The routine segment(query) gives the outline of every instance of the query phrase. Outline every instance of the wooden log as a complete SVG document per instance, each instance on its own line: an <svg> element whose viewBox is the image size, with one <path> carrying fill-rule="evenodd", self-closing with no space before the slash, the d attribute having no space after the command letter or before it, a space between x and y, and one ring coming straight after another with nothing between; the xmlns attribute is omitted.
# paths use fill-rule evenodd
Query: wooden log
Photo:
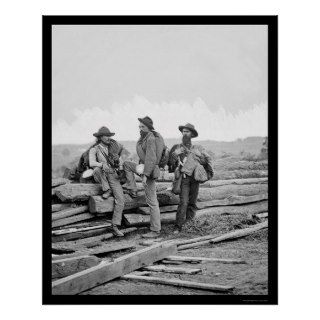
<svg viewBox="0 0 320 320"><path fill-rule="evenodd" d="M184 263L180 261L170 261L165 259L161 261L161 263L165 264L176 265L180 265Z"/></svg>
<svg viewBox="0 0 320 320"><path fill-rule="evenodd" d="M58 186L70 183L70 180L63 178L53 178L52 181L52 187L58 187Z"/></svg>
<svg viewBox="0 0 320 320"><path fill-rule="evenodd" d="M253 184L268 183L268 178L266 177L262 177L264 178L255 178L239 179L219 180L213 180L207 181L204 183L200 184L200 188L201 187L207 188L233 184L238 185Z"/></svg>
<svg viewBox="0 0 320 320"><path fill-rule="evenodd" d="M177 267L170 267L162 265L151 265L153 266L148 266L141 269L145 271L158 272L172 273L181 274L196 274L201 272L202 271L200 268L196 269L187 268Z"/></svg>
<svg viewBox="0 0 320 320"><path fill-rule="evenodd" d="M238 179L257 178L268 177L268 170L233 170L235 171L231 171L215 172L215 173L212 180L219 180Z"/></svg>
<svg viewBox="0 0 320 320"><path fill-rule="evenodd" d="M76 215L80 213L83 213L88 211L88 206L84 205L85 206L74 207L76 208L70 208L60 211L57 213L53 213L52 216L52 221L54 221L65 218L70 217Z"/></svg>
<svg viewBox="0 0 320 320"><path fill-rule="evenodd" d="M56 188L55 189L55 193L58 198L63 202L86 201L88 200L90 196L98 195L103 193L102 189L100 184L80 183L71 183L73 184L68 184L62 185Z"/></svg>
<svg viewBox="0 0 320 320"><path fill-rule="evenodd" d="M227 185L219 186L215 188L200 188L198 198L198 202L207 201L226 199L232 196L251 196L261 194L266 194L268 191L268 184L250 184L248 185ZM88 207L89 205L89 212L94 213L102 213L113 212L114 206L114 198L110 198L106 200L99 196L92 196L89 200ZM158 203L159 201L159 206L168 206L175 205L179 204L179 196L174 194L169 191L164 191L157 193ZM136 209L140 207L147 207L145 196L144 194L133 199L127 195L125 199L125 209ZM217 205L221 205L219 201L217 201Z"/></svg>
<svg viewBox="0 0 320 320"><path fill-rule="evenodd" d="M266 221L256 225L253 227L243 229L231 232L212 239L206 240L184 245L180 245L178 248L179 251L200 246L202 245L211 244L227 240L235 239L247 236L248 235L256 232L260 230L268 227L268 222Z"/></svg>
<svg viewBox="0 0 320 320"><path fill-rule="evenodd" d="M191 262L215 262L231 264L240 264L245 263L247 262L241 259L225 259L219 258L203 257L199 257L179 256L170 256L166 258L166 260L171 261ZM179 251L179 246L178 249Z"/></svg>
<svg viewBox="0 0 320 320"><path fill-rule="evenodd" d="M212 207L196 211L196 217L199 217L205 214L217 215L226 214L241 214L245 213L251 215L256 213L265 212L268 208L268 201L263 201L255 203L239 206L228 206ZM133 214L124 214L124 224L127 226L144 226L149 225L150 221L150 215ZM171 212L167 213L162 213L160 219L161 217L161 223L171 223L175 222L176 212Z"/></svg>
<svg viewBox="0 0 320 320"><path fill-rule="evenodd" d="M71 258L56 260L52 262L52 279L62 278L78 272L87 269L96 265L100 263L100 259L94 256L78 256L80 257L75 257Z"/></svg>
<svg viewBox="0 0 320 320"><path fill-rule="evenodd" d="M134 214L124 214L124 222L125 226L144 226L150 224L150 215ZM176 213L177 212L172 212L168 213L162 213L160 217L161 223L171 223L175 221Z"/></svg>
<svg viewBox="0 0 320 320"><path fill-rule="evenodd" d="M117 278L160 260L164 259L167 256L174 254L177 250L176 246L167 243L163 243L137 251L114 260L113 262L103 262L98 265L61 279L57 280L52 283L52 295L74 295L89 289Z"/></svg>
<svg viewBox="0 0 320 320"><path fill-rule="evenodd" d="M100 196L92 196L89 200L88 207L89 205L89 212L94 213L102 213L113 212L114 208L114 199L115 198L111 197L105 200ZM167 205L177 205L179 202L179 197L175 195L169 191L162 191L157 194L158 201L160 206ZM136 209L140 207L147 206L145 197L144 193L136 198L132 198L125 194L125 210Z"/></svg>
<svg viewBox="0 0 320 320"><path fill-rule="evenodd" d="M60 204L52 204L52 213L60 211L71 207L71 204L66 203L62 203Z"/></svg>
<svg viewBox="0 0 320 320"><path fill-rule="evenodd" d="M252 203L268 199L268 193L264 193L266 194L261 194L250 196L230 196L229 198L220 200L214 200L199 202L198 201L196 205L198 209L201 209L209 207L220 206L226 206L239 204L243 204Z"/></svg>
<svg viewBox="0 0 320 320"><path fill-rule="evenodd" d="M165 213L169 212L176 211L178 207L178 205L173 205L169 206L165 206L159 207L160 209L160 213ZM137 213L139 214L150 215L150 208L148 207L140 207L137 209Z"/></svg>
<svg viewBox="0 0 320 320"><path fill-rule="evenodd" d="M58 227L67 225L80 221L84 221L95 218L96 216L96 215L89 213L83 213L74 216L63 219L60 219L52 222L52 227Z"/></svg>
<svg viewBox="0 0 320 320"><path fill-rule="evenodd" d="M120 278L124 280L129 280L140 281L158 284L170 285L174 286L191 288L203 290L212 291L227 292L233 289L235 287L229 286L225 286L213 284L195 282L173 279L169 279L154 277L145 276L133 275L125 275Z"/></svg>

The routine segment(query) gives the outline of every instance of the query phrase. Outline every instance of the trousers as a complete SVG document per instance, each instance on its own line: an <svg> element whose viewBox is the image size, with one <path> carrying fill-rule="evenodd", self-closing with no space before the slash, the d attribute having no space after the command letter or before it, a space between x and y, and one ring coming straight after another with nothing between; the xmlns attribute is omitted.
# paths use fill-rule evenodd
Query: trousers
<svg viewBox="0 0 320 320"><path fill-rule="evenodd" d="M194 218L197 210L196 205L197 200L199 191L199 183L191 176L186 175L186 178L183 177L181 183L181 191L179 195L180 199L180 202L178 206L176 217L176 225L181 228L184 223L188 220L190 220Z"/></svg>
<svg viewBox="0 0 320 320"><path fill-rule="evenodd" d="M93 171L93 176L95 181L101 184L103 192L105 192L111 189L114 197L114 209L112 219L112 224L120 226L121 224L122 217L125 203L123 190L117 173L116 172L112 173L106 173L99 167L95 167Z"/></svg>
<svg viewBox="0 0 320 320"><path fill-rule="evenodd" d="M150 230L157 232L161 230L161 225L160 214L159 203L157 199L156 188L156 183L155 179L147 178L145 189L146 202L150 209ZM126 183L126 188L130 190L137 191L137 187L135 179L134 173L136 173L136 166L137 164L131 161L125 161L123 165L124 170L126 175L127 182Z"/></svg>

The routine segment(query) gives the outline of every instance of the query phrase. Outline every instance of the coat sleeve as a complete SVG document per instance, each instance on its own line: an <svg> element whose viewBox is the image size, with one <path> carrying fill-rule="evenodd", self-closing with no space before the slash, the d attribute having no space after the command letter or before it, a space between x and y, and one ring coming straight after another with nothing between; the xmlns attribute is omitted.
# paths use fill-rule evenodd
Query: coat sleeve
<svg viewBox="0 0 320 320"><path fill-rule="evenodd" d="M146 142L146 153L144 165L144 173L142 173L148 177L150 177L151 176L154 169L156 165L157 158L156 153L156 146L155 137L152 135L149 136Z"/></svg>
<svg viewBox="0 0 320 320"><path fill-rule="evenodd" d="M90 149L89 154L89 165L91 168L100 167L100 163L97 160L96 152L96 148L94 147Z"/></svg>

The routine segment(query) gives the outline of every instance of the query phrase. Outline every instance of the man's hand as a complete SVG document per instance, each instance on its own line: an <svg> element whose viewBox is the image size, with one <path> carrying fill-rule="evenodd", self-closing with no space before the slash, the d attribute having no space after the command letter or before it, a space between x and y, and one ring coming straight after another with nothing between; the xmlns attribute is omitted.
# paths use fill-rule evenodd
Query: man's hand
<svg viewBox="0 0 320 320"><path fill-rule="evenodd" d="M177 157L178 156L182 153L182 148L180 147L178 148L174 151L174 153Z"/></svg>
<svg viewBox="0 0 320 320"><path fill-rule="evenodd" d="M142 177L142 183L145 188L147 184L147 178L144 174Z"/></svg>

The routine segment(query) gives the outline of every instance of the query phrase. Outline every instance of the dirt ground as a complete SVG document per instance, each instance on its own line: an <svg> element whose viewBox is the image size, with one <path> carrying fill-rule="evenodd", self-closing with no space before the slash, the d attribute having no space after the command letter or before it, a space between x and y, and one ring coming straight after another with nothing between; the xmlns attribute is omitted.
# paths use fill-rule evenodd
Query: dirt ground
<svg viewBox="0 0 320 320"><path fill-rule="evenodd" d="M82 293L80 295L205 295L220 295L224 294L239 295L268 295L268 231L265 229L254 234L241 239L203 246L186 250L179 251L177 255L185 256L204 257L242 259L247 262L244 264L230 264L206 262L199 264L193 264L187 263L179 265L169 265L190 268L202 268L201 274L186 275L158 272L152 272L151 276L165 278L174 278L185 280L222 285L230 285L236 288L229 293L214 292L155 284L122 280L115 280ZM145 248L139 244L142 240L141 235L149 230L145 228L126 236L120 243L133 242L137 245L137 249ZM164 225L162 235L163 241L176 238L172 233L173 226L169 225ZM103 259L109 260L128 253L129 251L106 255ZM195 237L195 234L181 233L178 239ZM116 239L107 242L110 243L120 241Z"/></svg>

